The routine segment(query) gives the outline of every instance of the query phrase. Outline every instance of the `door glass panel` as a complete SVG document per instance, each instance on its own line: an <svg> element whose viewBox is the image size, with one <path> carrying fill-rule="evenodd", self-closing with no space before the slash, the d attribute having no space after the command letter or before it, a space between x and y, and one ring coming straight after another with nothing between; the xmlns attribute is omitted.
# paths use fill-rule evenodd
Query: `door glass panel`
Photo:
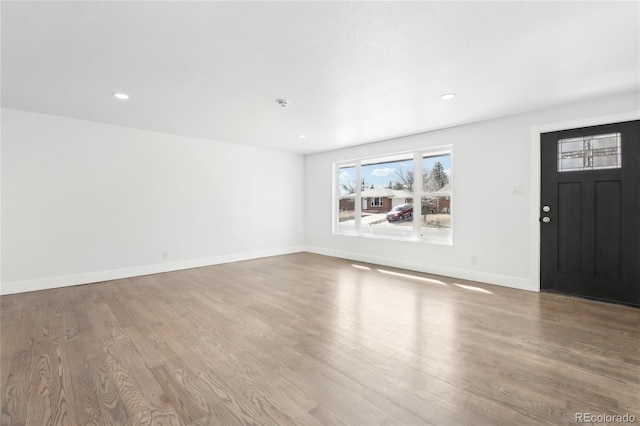
<svg viewBox="0 0 640 426"><path fill-rule="evenodd" d="M558 152L558 172L564 172L616 168L621 168L622 164L621 159L621 133L612 133L606 134L564 139L560 139L557 144Z"/></svg>

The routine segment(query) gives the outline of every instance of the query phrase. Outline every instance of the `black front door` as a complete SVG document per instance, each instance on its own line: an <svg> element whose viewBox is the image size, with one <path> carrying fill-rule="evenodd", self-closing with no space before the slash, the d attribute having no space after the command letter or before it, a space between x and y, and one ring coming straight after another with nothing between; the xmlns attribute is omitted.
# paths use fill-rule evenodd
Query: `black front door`
<svg viewBox="0 0 640 426"><path fill-rule="evenodd" d="M541 289L568 294L635 305L640 305L640 120L541 134L541 204L540 208L541 266Z"/></svg>

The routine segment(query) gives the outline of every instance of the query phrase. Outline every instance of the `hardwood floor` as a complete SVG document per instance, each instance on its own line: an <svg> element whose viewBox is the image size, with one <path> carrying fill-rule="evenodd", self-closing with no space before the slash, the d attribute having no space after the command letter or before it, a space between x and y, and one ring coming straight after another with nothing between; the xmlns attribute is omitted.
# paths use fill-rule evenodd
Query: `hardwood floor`
<svg viewBox="0 0 640 426"><path fill-rule="evenodd" d="M287 424L412 425L575 425L575 413L634 415L640 423L640 309L546 294L540 294L302 253L156 275L1 297L1 341L2 425L88 424L147 425Z"/></svg>

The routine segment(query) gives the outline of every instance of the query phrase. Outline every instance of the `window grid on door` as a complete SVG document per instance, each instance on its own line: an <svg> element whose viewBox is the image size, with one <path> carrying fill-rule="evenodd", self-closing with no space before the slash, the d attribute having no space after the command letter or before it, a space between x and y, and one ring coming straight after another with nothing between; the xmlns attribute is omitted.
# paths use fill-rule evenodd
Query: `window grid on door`
<svg viewBox="0 0 640 426"><path fill-rule="evenodd" d="M618 168L622 167L621 156L621 133L610 133L605 134L563 139L558 140L558 172L585 171L592 170Z"/></svg>

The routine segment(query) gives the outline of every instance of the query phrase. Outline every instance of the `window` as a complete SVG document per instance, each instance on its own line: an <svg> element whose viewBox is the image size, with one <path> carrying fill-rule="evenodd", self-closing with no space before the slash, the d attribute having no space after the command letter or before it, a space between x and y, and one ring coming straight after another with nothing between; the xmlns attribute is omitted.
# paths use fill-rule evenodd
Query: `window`
<svg viewBox="0 0 640 426"><path fill-rule="evenodd" d="M425 153L422 157L423 183L423 191L421 195L421 210L420 233L423 238L434 241L450 242L452 238L451 231L451 184L450 180L451 166L451 153L445 153L431 154Z"/></svg>
<svg viewBox="0 0 640 426"><path fill-rule="evenodd" d="M373 207L382 207L383 205L382 198L380 197L372 197L371 199L370 206Z"/></svg>
<svg viewBox="0 0 640 426"><path fill-rule="evenodd" d="M355 199L356 175L356 169L355 164L351 165L346 165L338 167L338 182L339 182L337 190L338 194L338 216L337 231L355 231Z"/></svg>
<svg viewBox="0 0 640 426"><path fill-rule="evenodd" d="M396 239L417 240L447 244L452 244L452 187L451 183L452 159L452 147L442 147L356 160L345 163L335 163L336 179L337 183L334 188L334 198L336 202L334 232L353 235ZM421 177L417 182L415 176Z"/></svg>

